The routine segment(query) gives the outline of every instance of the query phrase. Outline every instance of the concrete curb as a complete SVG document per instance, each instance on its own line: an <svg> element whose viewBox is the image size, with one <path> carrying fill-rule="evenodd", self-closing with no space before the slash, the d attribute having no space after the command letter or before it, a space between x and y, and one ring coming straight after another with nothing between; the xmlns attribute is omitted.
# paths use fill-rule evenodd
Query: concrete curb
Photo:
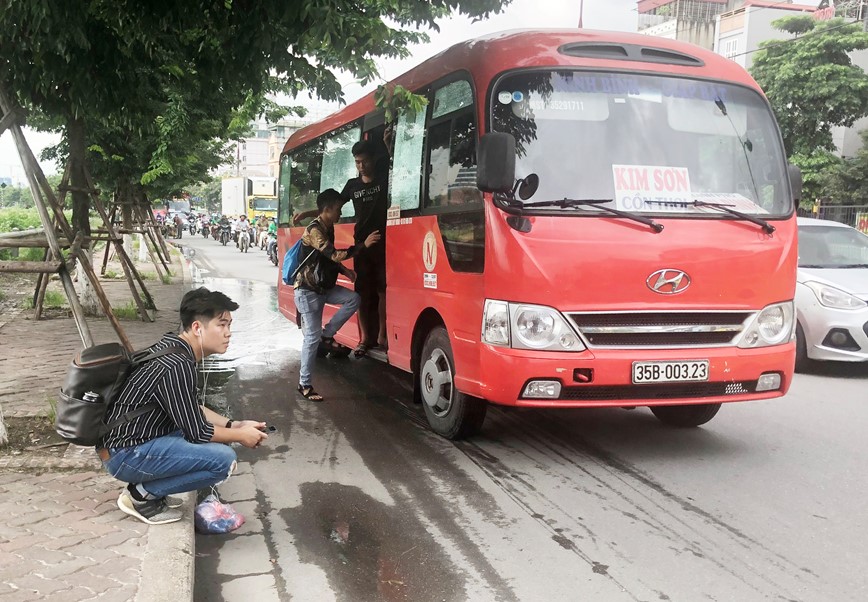
<svg viewBox="0 0 868 602"><path fill-rule="evenodd" d="M164 602L169 601L192 602L195 583L195 537L193 516L195 508L196 492L189 492L179 496L184 500L184 519L167 525L149 526L142 568L140 586L135 602Z"/></svg>

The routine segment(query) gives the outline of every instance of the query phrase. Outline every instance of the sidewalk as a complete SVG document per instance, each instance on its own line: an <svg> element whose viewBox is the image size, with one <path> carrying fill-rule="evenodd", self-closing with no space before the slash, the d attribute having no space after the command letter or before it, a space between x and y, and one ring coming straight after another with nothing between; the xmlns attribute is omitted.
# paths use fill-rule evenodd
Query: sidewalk
<svg viewBox="0 0 868 602"><path fill-rule="evenodd" d="M0 602L47 600L70 602L81 600L159 602L192 600L195 544L192 520L194 493L185 494L185 521L153 528L121 513L115 505L121 484L104 472L92 449L69 446L60 456L56 448L28 451L18 455L0 455ZM29 319L29 311L0 317L0 404L7 419L43 416L49 412L49 399L56 397L72 357L82 346L73 318L58 318L36 321ZM164 284L157 280L145 280L158 309L154 323L122 319L122 325L136 350L151 344L167 331L177 331L180 298L192 286L184 259L174 256L172 284ZM133 299L125 280L103 280L103 286L114 308L125 305ZM87 320L96 343L118 340L108 320L92 318ZM151 264L136 265L145 272Z"/></svg>

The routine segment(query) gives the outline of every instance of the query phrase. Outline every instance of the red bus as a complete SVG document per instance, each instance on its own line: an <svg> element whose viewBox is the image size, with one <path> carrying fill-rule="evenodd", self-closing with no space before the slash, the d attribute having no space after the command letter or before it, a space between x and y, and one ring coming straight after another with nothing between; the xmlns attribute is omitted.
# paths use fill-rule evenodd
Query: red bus
<svg viewBox="0 0 868 602"><path fill-rule="evenodd" d="M393 81L429 99L426 110L398 118L390 167L390 206L386 243L388 363L413 374L415 394L433 430L449 439L469 436L481 428L488 403L536 407L648 407L664 423L680 426L704 425L723 403L780 397L789 389L794 365L794 297L797 257L795 210L802 183L798 169L787 164L781 137L768 102L752 78L734 62L695 46L634 34L569 30L508 32L457 44ZM282 254L303 233L291 225L292 213L313 209L317 193L356 176L350 148L359 139L383 140L384 116L371 95L292 135L282 152L279 188L279 243ZM353 208L348 203L336 232L338 248L353 245ZM279 283L279 308L289 319L296 319L292 287ZM350 347L359 341L357 323L351 320L336 338Z"/></svg>

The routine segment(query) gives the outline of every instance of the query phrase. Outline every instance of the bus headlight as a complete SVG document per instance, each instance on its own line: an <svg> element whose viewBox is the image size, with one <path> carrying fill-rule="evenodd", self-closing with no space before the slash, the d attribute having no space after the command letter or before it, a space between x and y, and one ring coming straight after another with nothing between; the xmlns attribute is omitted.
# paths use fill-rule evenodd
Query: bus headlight
<svg viewBox="0 0 868 602"><path fill-rule="evenodd" d="M739 348L756 348L782 344L792 339L793 330L795 325L793 301L767 306L755 317L746 330L739 344Z"/></svg>
<svg viewBox="0 0 868 602"><path fill-rule="evenodd" d="M583 351L585 347L561 313L552 308L544 306L511 303L495 300L486 300L483 317L482 341L489 344L522 349L562 351Z"/></svg>

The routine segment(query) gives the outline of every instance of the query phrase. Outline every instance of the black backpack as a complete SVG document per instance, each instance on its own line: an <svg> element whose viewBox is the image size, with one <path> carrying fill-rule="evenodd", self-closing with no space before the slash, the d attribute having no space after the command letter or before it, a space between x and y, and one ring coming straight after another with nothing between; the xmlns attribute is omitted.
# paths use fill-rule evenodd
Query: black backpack
<svg viewBox="0 0 868 602"><path fill-rule="evenodd" d="M95 446L104 435L114 428L157 407L156 403L149 403L125 414L108 425L104 422L109 409L119 396L127 380L135 368L153 359L173 353L188 354L184 348L175 346L151 353L144 351L129 353L120 343L107 343L83 349L73 358L64 386L60 391L56 410L55 429L60 436L72 443L85 446Z"/></svg>

